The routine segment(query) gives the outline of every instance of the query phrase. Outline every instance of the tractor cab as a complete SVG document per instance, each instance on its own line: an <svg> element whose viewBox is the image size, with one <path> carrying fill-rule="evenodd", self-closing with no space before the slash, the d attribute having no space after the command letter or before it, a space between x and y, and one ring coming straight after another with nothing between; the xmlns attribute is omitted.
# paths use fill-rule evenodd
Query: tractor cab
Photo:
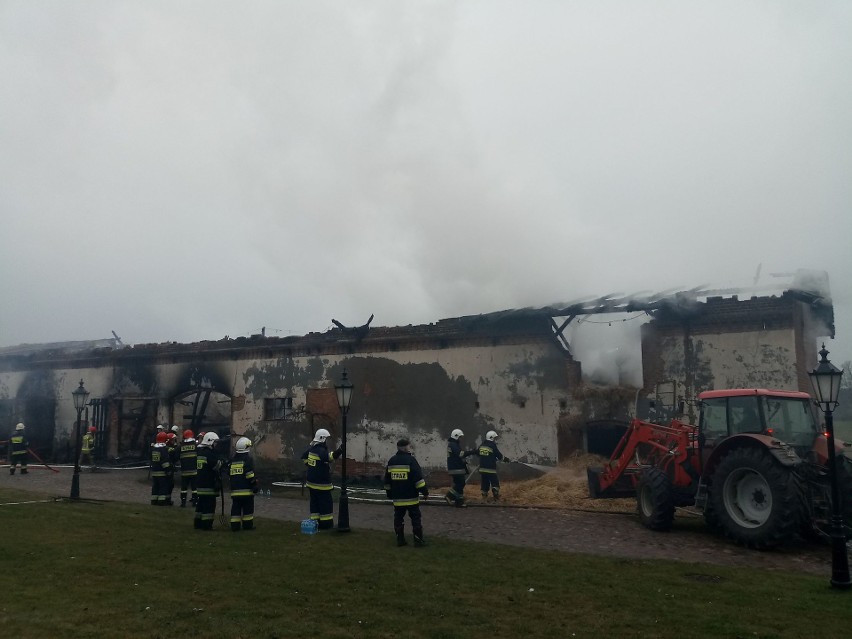
<svg viewBox="0 0 852 639"><path fill-rule="evenodd" d="M810 396L806 393L760 389L733 389L731 390L707 391L700 394L699 445L704 452L704 460L724 440L735 435L748 434L768 436L791 446L800 457L804 457L813 447L819 431L813 414Z"/></svg>

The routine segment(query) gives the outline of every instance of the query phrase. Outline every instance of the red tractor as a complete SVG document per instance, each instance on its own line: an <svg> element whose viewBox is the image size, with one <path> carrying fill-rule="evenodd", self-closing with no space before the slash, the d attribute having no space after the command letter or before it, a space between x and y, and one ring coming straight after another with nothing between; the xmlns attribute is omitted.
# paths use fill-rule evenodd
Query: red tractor
<svg viewBox="0 0 852 639"><path fill-rule="evenodd" d="M699 395L700 414L698 427L674 419L666 426L634 419L617 446L607 466L588 469L590 497L611 497L636 494L638 514L643 524L652 530L668 530L672 525L676 507L693 506L702 512L708 527L742 544L757 548L766 548L787 542L797 533L810 536L824 534L830 520L831 502L826 435L817 429L810 398L806 393L756 389L706 391ZM841 488L841 506L848 537L852 524L852 460L845 454L850 445L835 439L838 480Z"/></svg>

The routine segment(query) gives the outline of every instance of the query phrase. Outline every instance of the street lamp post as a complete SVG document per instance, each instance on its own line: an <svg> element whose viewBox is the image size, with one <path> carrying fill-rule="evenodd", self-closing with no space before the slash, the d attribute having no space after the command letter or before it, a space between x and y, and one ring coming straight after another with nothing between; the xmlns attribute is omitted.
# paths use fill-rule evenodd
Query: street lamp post
<svg viewBox="0 0 852 639"><path fill-rule="evenodd" d="M338 524L337 528L339 532L350 532L347 484L347 416L349 409L353 387L344 368L339 385L335 385L338 404L342 415L342 469L341 490L338 507Z"/></svg>
<svg viewBox="0 0 852 639"><path fill-rule="evenodd" d="M836 368L827 358L828 352L823 344L820 354L821 359L817 367L809 373L817 402L824 413L828 454L828 470L831 484L832 504L830 527L830 534L832 550L832 568L831 587L841 589L847 589L851 586L846 543L843 527L843 521L841 509L841 497L837 474L837 465L833 421L833 410L838 404L840 385L843 371Z"/></svg>
<svg viewBox="0 0 852 639"><path fill-rule="evenodd" d="M79 464L81 451L80 431L81 419L81 415L87 400L89 393L84 387L83 380L81 379L78 388L73 391L72 394L77 415L75 435L75 463L70 498L76 500L80 498L79 477L81 469Z"/></svg>

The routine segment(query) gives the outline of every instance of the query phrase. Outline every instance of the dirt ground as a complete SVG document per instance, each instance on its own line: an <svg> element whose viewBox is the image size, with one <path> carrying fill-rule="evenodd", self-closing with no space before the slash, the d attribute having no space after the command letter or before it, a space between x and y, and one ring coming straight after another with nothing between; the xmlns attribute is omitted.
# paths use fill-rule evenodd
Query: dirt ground
<svg viewBox="0 0 852 639"><path fill-rule="evenodd" d="M507 505L478 505L478 486L472 485L467 487L473 503L465 510L431 502L423 508L425 535L432 537L530 547L568 552L650 560L667 559L693 563L746 566L763 569L805 572L830 577L830 546L804 542L782 549L762 552L747 549L709 535L695 516L678 513L672 532L658 534L643 527L635 514L620 512L592 512L581 509L525 508ZM80 494L83 499L113 500L149 505L150 492L146 470L108 469L93 473L82 471L80 479ZM10 476L6 467L0 469L0 486L61 497L69 496L73 473L71 468L63 467L52 473L43 467L31 466L30 474ZM297 491L284 491L272 486L272 496L256 498L256 517L299 522L308 515L307 496L300 498ZM350 525L354 533L359 529L384 530L391 536L392 509L386 504L373 504L350 500ZM192 518L192 508L186 508L187 521Z"/></svg>

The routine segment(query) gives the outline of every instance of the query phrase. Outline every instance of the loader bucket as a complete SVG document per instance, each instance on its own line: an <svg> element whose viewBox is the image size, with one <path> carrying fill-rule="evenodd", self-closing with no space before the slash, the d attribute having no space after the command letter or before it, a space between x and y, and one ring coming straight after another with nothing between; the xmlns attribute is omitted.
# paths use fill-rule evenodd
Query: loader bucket
<svg viewBox="0 0 852 639"><path fill-rule="evenodd" d="M603 467L598 466L594 467L587 467L587 476L589 491L589 496L594 499L601 497L600 476L603 471Z"/></svg>
<svg viewBox="0 0 852 639"><path fill-rule="evenodd" d="M597 466L593 467L587 467L587 475L590 498L595 499L625 498L635 496L636 492L632 485L625 481L623 477L612 483L607 482L605 488L602 484L601 478L605 470L603 467Z"/></svg>

